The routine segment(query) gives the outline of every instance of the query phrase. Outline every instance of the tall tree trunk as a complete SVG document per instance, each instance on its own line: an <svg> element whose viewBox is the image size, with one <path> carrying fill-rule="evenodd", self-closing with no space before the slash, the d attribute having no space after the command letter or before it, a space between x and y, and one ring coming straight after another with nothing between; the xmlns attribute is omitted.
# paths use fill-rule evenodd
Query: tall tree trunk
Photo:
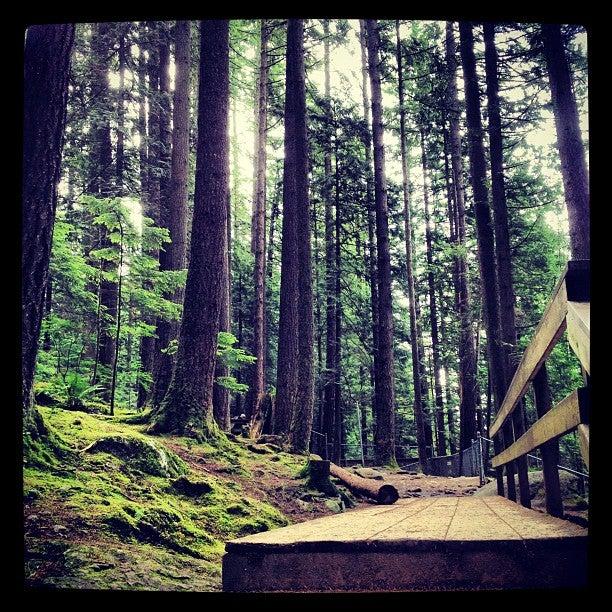
<svg viewBox="0 0 612 612"><path fill-rule="evenodd" d="M148 21L147 26L147 47L148 55L146 63L146 70L148 78L148 126L147 143L148 147L146 184L148 189L144 214L153 220L155 225L160 225L160 181L157 167L158 161L162 155L160 151L159 106L160 89L159 80L159 49L158 45L159 31L159 23ZM141 372L152 376L154 369L155 347L155 336L145 336L141 338L140 351ZM152 388L146 385L140 384L137 405L141 408L146 404L151 394ZM156 318L147 314L145 321L148 325L156 326ZM159 249L153 249L147 254L159 260Z"/></svg>
<svg viewBox="0 0 612 612"><path fill-rule="evenodd" d="M27 28L24 55L22 218L22 404L24 430L29 428L32 421L33 386L39 339L49 275L49 263L56 206L66 112L70 59L74 36L74 24L36 25Z"/></svg>
<svg viewBox="0 0 612 612"><path fill-rule="evenodd" d="M499 301L500 307L499 312L502 344L506 365L506 381L511 381L519 361L516 352L515 298L512 277L511 252L503 161L503 142L502 138L497 63L497 52L495 46L495 25L490 22L484 22L486 88L488 107L488 125L491 171L491 182ZM520 499L523 506L530 507L530 491L529 487L527 457L523 456L516 460L519 481ZM518 439L525 431L524 406L522 401L512 414L514 434Z"/></svg>
<svg viewBox="0 0 612 612"><path fill-rule="evenodd" d="M165 246L166 254L164 258L160 258L160 269L165 270L183 270L186 266L187 198L189 166L189 138L190 126L189 105L191 50L190 21L177 21L175 28L175 78L173 116L172 145L170 166L171 170L167 196L167 219L171 242ZM161 352L158 357L153 398L154 406L160 406L168 387L172 374L173 356ZM160 319L157 326L158 344L161 349L166 349L170 342L178 337L179 323ZM181 287L166 297L176 303L182 303L183 292Z"/></svg>
<svg viewBox="0 0 612 612"><path fill-rule="evenodd" d="M155 160L159 185L159 225L170 232L172 227L171 193L170 189L171 185L171 155L172 133L170 126L171 110L170 77L169 73L170 65L169 23L161 20L158 24L158 55L159 61L157 66L159 87L158 110L159 133L158 156ZM156 374L160 367L160 361L163 357L162 349L166 348L170 339L168 335L168 327L160 317L156 323L156 334L153 365L153 370ZM166 244L159 250L159 258L160 270L172 270L171 249L170 245ZM154 404L155 397L153 392Z"/></svg>
<svg viewBox="0 0 612 612"><path fill-rule="evenodd" d="M463 21L459 23L460 35L460 47L464 76L466 103L471 180L474 197L474 209L476 220L479 262L484 319L487 333L487 349L489 370L491 375L494 401L496 412L500 409L506 392L505 365L501 337L493 229L486 182L486 163L483 142L483 132L480 111L479 91L477 78L472 27L471 22ZM508 497L515 498L513 466L507 466ZM496 453L505 441L496 436ZM498 491L500 474L498 469Z"/></svg>
<svg viewBox="0 0 612 612"><path fill-rule="evenodd" d="M100 198L110 198L116 195L115 174L112 167L113 162L110 119L113 109L109 88L110 55L113 42L111 23L99 23L94 25L91 43L93 61L91 79L95 88L96 112L92 119L92 136L93 140L91 166L96 178L94 194ZM99 296L101 307L100 339L98 354L98 361L105 369L103 381L103 397L110 400L110 374L115 353L115 329L117 313L117 282L104 278L101 274L99 288ZM106 229L100 228L98 248L109 248L113 247ZM111 272L114 266L112 262L102 261L101 266L102 272Z"/></svg>
<svg viewBox="0 0 612 612"><path fill-rule="evenodd" d="M476 433L476 399L479 394L476 376L476 356L474 342L468 281L469 276L466 256L463 252L456 255L457 281L457 301L460 325L459 358L460 378L460 425L459 450L467 449ZM447 98L449 102L449 134L452 176L452 191L456 215L456 229L457 245L463 247L466 243L466 231L465 206L463 186L463 168L461 151L460 122L460 111L457 96L456 74L457 70L456 49L452 22L446 22L446 60L449 72L449 77Z"/></svg>
<svg viewBox="0 0 612 612"><path fill-rule="evenodd" d="M446 452L446 440L444 422L444 408L440 375L441 366L440 355L440 345L438 325L437 302L434 277L433 248L433 240L429 207L429 196L428 173L424 132L421 128L421 141L425 219L426 225L426 244L427 270L429 297L430 324L432 347L432 363L434 388L435 412L435 419L437 435L437 454L442 457Z"/></svg>
<svg viewBox="0 0 612 612"><path fill-rule="evenodd" d="M395 463L394 382L393 336L390 253L389 242L387 191L385 169L385 156L383 138L381 80L379 66L379 50L380 42L376 20L366 19L366 25L370 81L372 96L372 123L374 150L375 198L376 206L376 228L378 263L378 339L377 362L375 366L376 378L376 432L375 441L377 461L382 464Z"/></svg>
<svg viewBox="0 0 612 612"><path fill-rule="evenodd" d="M330 88L329 19L324 19L324 86L325 106L324 111L327 125L324 147L324 190L323 195L325 210L325 283L326 305L326 359L324 377L324 391L323 420L328 441L331 445L331 452L330 459L337 464L340 460L340 446L339 425L336 419L336 396L337 388L336 381L337 359L336 319L335 270L336 262L334 244L334 226L332 200L332 157L331 128L332 118Z"/></svg>
<svg viewBox="0 0 612 612"><path fill-rule="evenodd" d="M125 32L121 31L119 35L119 47L118 51L119 67L119 86L117 94L117 127L116 162L117 194L121 197L124 193L124 182L125 160L124 146L125 132L125 98L126 94L125 89L126 53L126 45Z"/></svg>
<svg viewBox="0 0 612 612"><path fill-rule="evenodd" d="M139 55L137 68L138 78L138 117L139 151L139 173L141 210L143 215L149 215L149 205L148 163L148 146L147 123L146 104L148 93L146 80L147 72L147 64L144 54L146 43L146 27L143 23L139 31ZM147 350L147 344L152 344L147 337L141 337L139 346L140 366L137 378L137 397L136 404L139 409L145 404L147 395L146 388L141 382L141 370L145 368L147 363L147 354L152 352Z"/></svg>
<svg viewBox="0 0 612 612"><path fill-rule="evenodd" d="M228 124L229 84L229 20L211 20L201 21L199 94L198 109L198 136L196 166L196 177L190 258L185 293L183 316L179 336L179 344L173 376L160 413L153 426L153 430L212 438L217 435L218 428L213 419L212 398L218 334L224 287L224 270L227 266L227 220L229 153Z"/></svg>
<svg viewBox="0 0 612 612"><path fill-rule="evenodd" d="M277 397L273 427L274 433L285 436L289 434L294 415L298 385L298 284L299 264L297 228L296 176L298 172L298 161L294 138L297 131L296 120L296 100L299 77L296 73L300 68L295 64L301 64L301 36L297 34L298 20L289 20L287 35L286 85L285 108L285 127L283 179L283 205L279 323L277 362ZM289 25L291 29L291 45L289 45Z"/></svg>
<svg viewBox="0 0 612 612"><path fill-rule="evenodd" d="M266 255L267 259L266 266L266 273L268 281L266 284L267 295L266 304L266 329L269 330L272 323L272 294L270 285L273 277L273 263L275 247L276 227L279 214L279 202L282 192L282 182L280 179L281 165L278 163L274 184L274 194L272 198L272 203L269 222L269 231ZM266 333L266 362L269 366L266 370L266 381L268 385L272 385L274 380L275 373L272 367L273 362L272 353L273 349L272 336L270 333ZM272 419L266 419L266 422L272 422Z"/></svg>
<svg viewBox="0 0 612 612"><path fill-rule="evenodd" d="M423 327L422 322L419 296L415 291L415 309L417 340L417 352L419 373L419 377L421 384L421 395L423 407L423 418L424 436L426 444L426 452L428 457L434 456L434 446L432 430L432 421L430 409L429 387L426 365L426 355L425 351L422 331ZM412 223L410 229L411 235L412 257L412 261L416 263L416 256L414 232L414 226ZM422 469L426 469L425 465Z"/></svg>
<svg viewBox="0 0 612 612"><path fill-rule="evenodd" d="M370 287L370 293L372 324L372 364L370 368L370 379L373 392L371 399L371 409L374 420L376 411L375 381L374 366L376 358L378 343L378 293L376 281L377 276L376 267L375 220L375 206L373 189L370 114L370 101L368 93L369 71L368 72L366 31L365 20L360 19L360 38L362 73L363 113L365 125L363 140L365 152L366 172L366 201L368 236L368 279Z"/></svg>
<svg viewBox="0 0 612 612"><path fill-rule="evenodd" d="M338 136L336 132L335 139L335 203L334 207L335 211L334 228L335 232L334 239L335 243L334 256L334 291L335 313L335 338L336 342L335 353L334 384L336 389L334 398L335 430L335 437L336 453L338 460L344 463L345 435L345 430L342 406L341 383L341 349L342 327L341 276L341 248L340 235L341 228L340 205L340 193L338 163Z"/></svg>
<svg viewBox="0 0 612 612"><path fill-rule="evenodd" d="M231 158L232 168L231 172L232 182L232 189L234 208L233 231L235 241L239 240L239 220L240 216L239 207L241 200L239 197L241 177L240 178L239 155L239 144L237 128L237 117L236 100L232 96L231 111L232 119ZM236 313L237 325L237 337L239 346L243 346L243 288L242 267L236 258L234 262L234 266L237 270L236 295L236 308L231 310ZM240 393L235 395L235 415L243 415L243 397ZM242 376L239 368L236 373L236 382L242 383Z"/></svg>
<svg viewBox="0 0 612 612"><path fill-rule="evenodd" d="M255 291L252 314L253 330L253 342L251 352L257 359L251 368L249 391L246 400L246 413L251 421L250 435L254 437L260 433L263 425L262 405L265 393L265 367L266 349L265 326L265 299L266 295L265 276L266 217L267 133L268 50L269 26L267 20L261 19L260 27L259 72L256 89L256 119L255 156L253 190L252 247L254 258L253 278Z"/></svg>
<svg viewBox="0 0 612 612"><path fill-rule="evenodd" d="M406 256L406 269L408 289L410 329L413 381L414 398L413 409L415 421L419 460L424 469L427 464L427 445L425 437L421 381L419 363L420 363L418 338L419 334L415 303L415 292L412 235L412 226L410 200L409 169L409 162L406 138L406 122L404 102L404 80L402 63L401 44L399 29L399 20L396 20L396 54L398 70L398 86L400 125L400 145L402 164L402 182L404 207L403 211L404 223L404 233Z"/></svg>
<svg viewBox="0 0 612 612"><path fill-rule="evenodd" d="M315 334L316 340L317 362L315 385L315 416L313 420L313 428L320 434L325 430L325 425L323 420L324 414L324 373L323 342L321 308L320 275L320 245L318 215L318 209L316 202L312 202L312 215L313 231L314 253L314 280ZM318 434L313 440L312 451L328 459L326 448L324 446L324 440L322 436Z"/></svg>
<svg viewBox="0 0 612 612"><path fill-rule="evenodd" d="M569 220L570 243L572 259L590 259L590 214L589 181L584 148L580 130L577 106L572 88L571 75L561 35L561 28L559 24L542 24L542 34L552 99L565 196Z"/></svg>
<svg viewBox="0 0 612 612"><path fill-rule="evenodd" d="M122 305L122 273L124 257L124 230L120 219L119 223L120 233L120 244L119 242L120 256L118 270L117 299L117 311L115 333L115 352L113 362L109 402L111 415L115 415L115 397L116 393L120 344Z"/></svg>
<svg viewBox="0 0 612 612"><path fill-rule="evenodd" d="M296 401L294 408L290 431L292 449L297 452L307 452L309 448L312 426L314 402L313 349L313 295L312 288L310 210L308 188L308 154L304 52L304 21L300 19L290 19L288 24L287 41L287 97L285 118L286 124L286 135L291 137L292 156L294 161L291 193L294 200L294 208L296 228L298 284L297 291L297 330L298 357Z"/></svg>
<svg viewBox="0 0 612 612"><path fill-rule="evenodd" d="M229 376L229 368L222 360L217 359L215 366L214 377L212 402L213 406L213 416L215 421L220 428L225 431L229 431L231 427L230 408L230 391L216 380L219 378ZM221 286L221 296L219 320L219 331L223 331L227 332L231 331L231 323L230 310L231 298L229 246L230 240L226 227L225 243L224 250L227 256L223 260ZM226 226L229 221L229 217L226 210ZM231 203L228 196L227 205L228 210Z"/></svg>

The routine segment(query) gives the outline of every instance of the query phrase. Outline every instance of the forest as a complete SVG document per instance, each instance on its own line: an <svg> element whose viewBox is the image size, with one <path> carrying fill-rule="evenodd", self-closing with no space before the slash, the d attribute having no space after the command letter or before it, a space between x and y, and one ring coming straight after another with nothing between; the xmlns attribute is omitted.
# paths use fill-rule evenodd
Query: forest
<svg viewBox="0 0 612 612"><path fill-rule="evenodd" d="M463 453L488 435L518 366L569 260L590 260L587 30L580 24L403 20L267 18L78 23L30 26L25 33L22 210L22 386L25 583L31 587L219 590L219 560L226 540L343 510L356 500L339 482L339 507L304 497L307 458L314 455L338 466L372 466L385 471L436 475L432 459ZM542 403L555 404L584 383L580 363L563 335L501 436L508 447L540 416ZM555 441L556 462L580 473L587 473L575 431ZM110 559L95 543L106 541L124 551ZM150 564L141 574L130 571L141 558ZM589 505L582 480L579 504ZM522 469L518 460L505 468L508 473Z"/></svg>

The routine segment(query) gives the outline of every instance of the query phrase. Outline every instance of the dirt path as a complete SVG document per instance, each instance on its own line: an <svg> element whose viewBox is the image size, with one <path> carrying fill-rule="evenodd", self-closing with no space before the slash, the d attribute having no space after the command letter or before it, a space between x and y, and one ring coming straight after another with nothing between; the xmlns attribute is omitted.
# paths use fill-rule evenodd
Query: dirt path
<svg viewBox="0 0 612 612"><path fill-rule="evenodd" d="M425 475L420 473L414 474L398 473L380 468L376 468L374 472L382 475L382 480L379 476L376 480L395 486L398 491L400 498L420 498L442 496L465 496L472 495L480 488L479 477L446 477ZM359 498L357 508L369 505L375 502Z"/></svg>

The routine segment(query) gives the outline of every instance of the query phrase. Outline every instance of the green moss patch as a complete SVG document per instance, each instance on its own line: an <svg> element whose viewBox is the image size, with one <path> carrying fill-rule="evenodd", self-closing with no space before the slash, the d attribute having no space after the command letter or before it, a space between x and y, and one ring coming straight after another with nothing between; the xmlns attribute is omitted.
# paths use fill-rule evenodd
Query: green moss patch
<svg viewBox="0 0 612 612"><path fill-rule="evenodd" d="M177 476L183 474L187 471L185 464L172 452L146 439L129 436L109 436L97 440L82 451L90 453L102 452L109 453L129 462L134 468L155 476Z"/></svg>
<svg viewBox="0 0 612 612"><path fill-rule="evenodd" d="M286 525L290 522L280 511L264 500L270 498L267 485L251 476L255 472L269 478L292 479L300 460L282 452L277 463L269 463L269 457L249 452L245 445L226 440L219 447L179 437L145 435L142 425L127 422L124 414L113 417L65 410L55 407L40 407L45 426L56 435L70 461L56 457L42 437L36 451L48 453L52 461L34 461L27 452L24 471L25 539L27 552L26 579L28 585L58 588L166 589L215 590L220 589L220 564L225 542L237 537Z"/></svg>

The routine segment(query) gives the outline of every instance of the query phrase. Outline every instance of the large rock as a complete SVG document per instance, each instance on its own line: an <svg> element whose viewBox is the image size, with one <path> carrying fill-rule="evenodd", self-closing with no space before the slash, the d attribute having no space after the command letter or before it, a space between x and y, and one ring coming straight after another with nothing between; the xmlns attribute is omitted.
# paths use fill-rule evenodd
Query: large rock
<svg viewBox="0 0 612 612"><path fill-rule="evenodd" d="M181 476L188 471L182 460L170 451L143 438L124 436L117 435L101 438L81 451L86 453L103 452L111 454L125 461L132 467L141 471L155 476L172 477Z"/></svg>
<svg viewBox="0 0 612 612"><path fill-rule="evenodd" d="M171 487L177 492L188 497L192 497L196 498L211 492L213 488L211 484L205 480L193 479L185 476L181 476L173 481Z"/></svg>

